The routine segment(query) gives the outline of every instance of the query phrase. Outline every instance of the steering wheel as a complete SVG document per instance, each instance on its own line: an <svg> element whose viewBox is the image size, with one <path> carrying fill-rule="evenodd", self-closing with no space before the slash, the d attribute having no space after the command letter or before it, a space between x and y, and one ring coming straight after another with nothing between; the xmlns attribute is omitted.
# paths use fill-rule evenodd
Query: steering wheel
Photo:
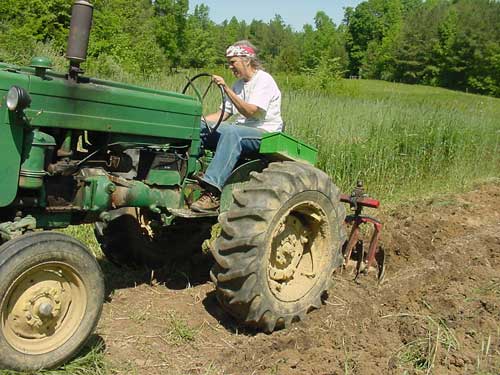
<svg viewBox="0 0 500 375"><path fill-rule="evenodd" d="M220 94L220 103L221 101L220 109L221 113L218 119L214 125L210 126L206 120L204 115L202 112L202 120L205 125L210 133L214 133L222 122L224 117L225 109L224 91L222 86L217 86L212 80L212 75L208 73L201 73L196 75L191 78L187 77L188 82L182 91L182 94L185 94L189 87L191 87L199 101L203 104L209 92L212 87L217 88ZM199 86L193 83L203 77L209 77L210 81L206 87L204 91L199 90Z"/></svg>

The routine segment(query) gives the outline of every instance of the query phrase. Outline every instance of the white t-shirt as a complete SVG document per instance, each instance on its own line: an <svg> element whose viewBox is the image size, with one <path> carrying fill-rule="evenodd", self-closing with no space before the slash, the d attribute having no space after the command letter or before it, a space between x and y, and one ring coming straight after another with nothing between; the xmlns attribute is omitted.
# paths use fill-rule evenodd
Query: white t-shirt
<svg viewBox="0 0 500 375"><path fill-rule="evenodd" d="M258 69L251 79L246 82L241 79L236 82L232 88L235 93L247 103L255 105L261 109L255 117L247 118L239 113L237 109L230 100L226 96L225 103L225 111L231 115L237 115L235 124L255 127L270 132L276 132L281 131L283 124L281 116L281 93L276 83L269 73Z"/></svg>

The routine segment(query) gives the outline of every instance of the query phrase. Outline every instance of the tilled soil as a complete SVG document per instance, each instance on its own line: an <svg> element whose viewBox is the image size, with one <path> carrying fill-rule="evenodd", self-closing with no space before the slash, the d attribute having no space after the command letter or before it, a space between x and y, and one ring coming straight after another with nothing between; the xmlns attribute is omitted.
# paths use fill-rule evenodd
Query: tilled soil
<svg viewBox="0 0 500 375"><path fill-rule="evenodd" d="M378 213L385 224L382 241L386 256L386 274L384 282L379 287L369 275L356 282L350 275L334 274L334 283L322 308L309 314L304 322L295 323L292 327L269 335L246 330L229 317L218 307L208 275L209 259L200 259L196 271L187 267L166 277L159 275L133 272L107 265L106 272L109 295L97 333L103 339L105 354L118 374L329 374L467 374L500 375L500 183L491 183L465 194L441 197L409 204Z"/></svg>

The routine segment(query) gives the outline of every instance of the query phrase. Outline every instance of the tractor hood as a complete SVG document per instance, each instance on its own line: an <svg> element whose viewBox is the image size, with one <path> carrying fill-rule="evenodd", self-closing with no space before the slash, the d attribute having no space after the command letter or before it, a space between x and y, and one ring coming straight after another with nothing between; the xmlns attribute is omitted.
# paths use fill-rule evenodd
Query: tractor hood
<svg viewBox="0 0 500 375"><path fill-rule="evenodd" d="M31 99L31 105L24 111L31 126L45 126L115 133L131 134L166 138L187 139L198 137L201 112L201 105L195 98L171 92L151 89L108 81L83 77L79 77L78 82L66 79L66 75L35 70L31 68L20 68L0 63L0 95L4 96L13 85L21 87L27 91ZM4 98L2 104L6 103Z"/></svg>

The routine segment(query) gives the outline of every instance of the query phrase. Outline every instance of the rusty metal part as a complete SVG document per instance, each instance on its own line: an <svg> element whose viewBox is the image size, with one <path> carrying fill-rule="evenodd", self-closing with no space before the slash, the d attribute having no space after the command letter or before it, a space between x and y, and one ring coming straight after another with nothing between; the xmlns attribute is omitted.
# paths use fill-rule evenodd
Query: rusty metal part
<svg viewBox="0 0 500 375"><path fill-rule="evenodd" d="M351 231L347 242L344 248L344 269L346 269L351 262L351 258L353 258L353 250L357 249L355 271L356 279L359 275L369 273L372 268L376 269L378 282L382 281L385 274L385 255L383 250L378 244L383 224L378 220L370 216L362 215L363 208L377 208L381 205L378 200L368 197L364 190L362 182L358 181L357 185L351 195L341 195L341 201L349 204L354 213L346 217L345 221L347 225L352 225ZM363 224L369 224L374 225L366 257L363 247L363 241L360 240L360 226Z"/></svg>
<svg viewBox="0 0 500 375"><path fill-rule="evenodd" d="M353 256L353 251L356 247L356 245L361 244L356 255L356 279L359 275L368 273L373 268L377 270L377 278L380 282L383 280L385 268L384 254L383 249L378 246L378 243L383 225L376 219L366 216L350 215L346 217L346 223L352 226L348 242L344 250L344 266L345 268ZM373 230L366 258L363 246L363 242L359 240L360 236L360 224L373 224Z"/></svg>

